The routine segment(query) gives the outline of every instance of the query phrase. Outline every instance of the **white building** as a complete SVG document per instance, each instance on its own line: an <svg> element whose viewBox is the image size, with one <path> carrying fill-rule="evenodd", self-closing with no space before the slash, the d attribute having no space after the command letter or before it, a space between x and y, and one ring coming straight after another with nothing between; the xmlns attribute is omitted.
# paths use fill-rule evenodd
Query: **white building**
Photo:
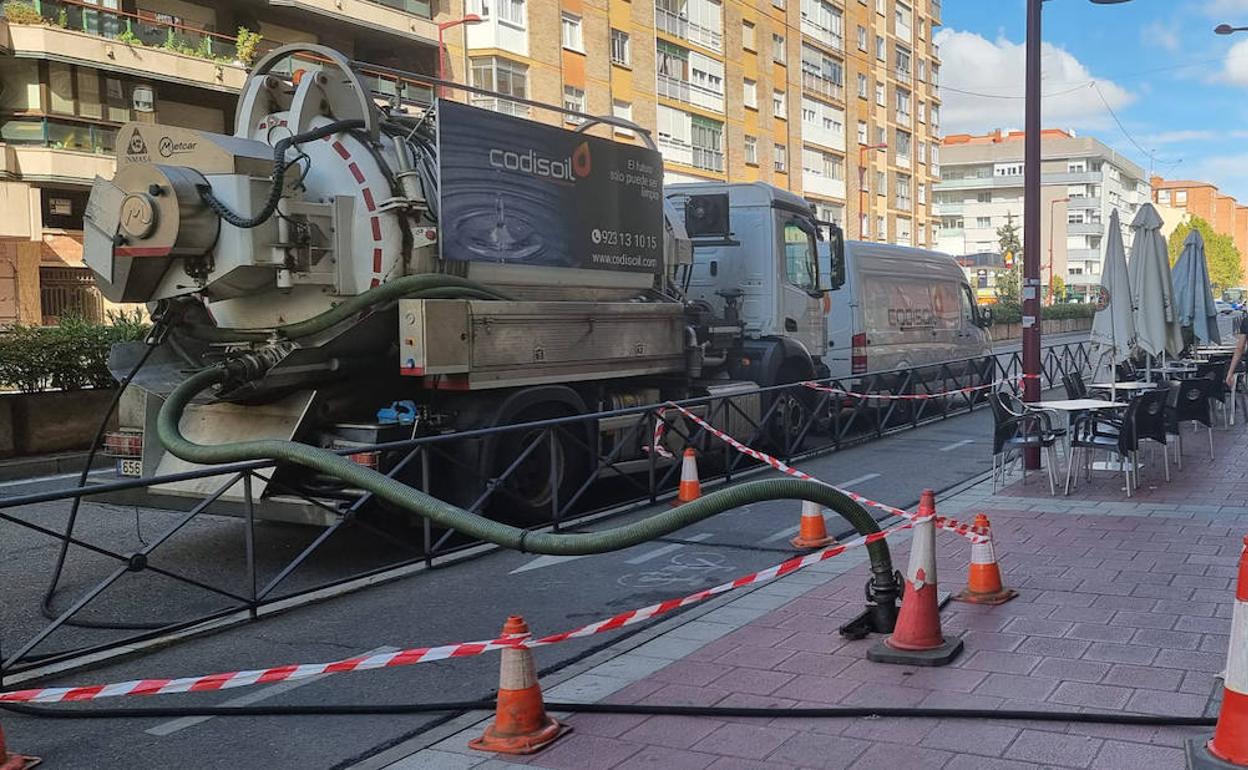
<svg viewBox="0 0 1248 770"><path fill-rule="evenodd" d="M1051 274L1064 277L1070 296L1085 296L1089 287L1099 283L1104 249L1105 226L1112 211L1118 210L1126 246L1130 244L1129 226L1139 206L1150 199L1151 191L1143 169L1094 138L1075 136L1072 131L1044 130L1042 145L1042 217L1041 221L1042 283L1047 287ZM941 179L934 191L934 215L939 221L937 248L957 256L999 253L998 229L1012 219L1024 240L1028 237L1023 228L1023 196L1024 132L996 132L984 136L956 135L945 138L942 147Z"/></svg>

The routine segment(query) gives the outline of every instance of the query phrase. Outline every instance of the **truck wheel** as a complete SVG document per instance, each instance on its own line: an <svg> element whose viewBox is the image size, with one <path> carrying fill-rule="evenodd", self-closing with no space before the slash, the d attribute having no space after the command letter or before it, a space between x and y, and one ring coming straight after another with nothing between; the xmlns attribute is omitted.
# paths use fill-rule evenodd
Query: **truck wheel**
<svg viewBox="0 0 1248 770"><path fill-rule="evenodd" d="M772 449L785 455L797 452L801 448L795 444L804 430L809 437L815 429L806 427L813 413L816 399L814 392L801 386L794 386L771 392L769 402L764 402L764 413L775 405L768 422L766 436ZM786 364L776 379L780 383L797 382L809 378L809 374L797 364Z"/></svg>
<svg viewBox="0 0 1248 770"><path fill-rule="evenodd" d="M549 429L554 443L553 450L545 427L502 434L487 443L486 454L490 478L501 478L519 456L536 441L537 445L529 455L501 481L487 505L487 511L492 518L523 526L541 525L552 521L556 502L562 509L590 475L592 453L584 444L591 433L582 424L574 423ZM535 404L501 415L496 425L516 424L577 415L576 409L569 404L548 401Z"/></svg>

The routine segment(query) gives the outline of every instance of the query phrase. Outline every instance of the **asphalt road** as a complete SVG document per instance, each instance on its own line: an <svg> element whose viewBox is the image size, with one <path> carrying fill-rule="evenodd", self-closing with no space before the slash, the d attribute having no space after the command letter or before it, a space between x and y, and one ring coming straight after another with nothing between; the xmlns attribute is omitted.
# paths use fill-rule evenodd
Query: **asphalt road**
<svg viewBox="0 0 1248 770"><path fill-rule="evenodd" d="M735 510L676 534L697 544L653 543L606 555L582 558L550 558L501 551L394 582L65 677L59 684L88 684L337 659L369 651L491 638L509 613L523 613L536 634L554 632L705 587L775 563L792 555L786 544L800 512L792 503L772 503ZM293 717L60 721L4 714L10 745L36 752L52 767L324 768L347 765L415 734L433 717ZM802 467L825 480L894 505L912 506L923 488L944 489L984 472L990 467L989 412L981 410L803 463ZM225 704L243 699L267 704L394 703L471 699L489 696L498 682L495 655L340 676L298 685L167 697L145 703L113 701L105 705ZM39 626L38 604L55 547L42 538L0 523L0 584L6 587L0 618L0 642L9 653ZM243 590L241 522L228 518L203 516L172 539L158 564L184 574ZM100 620L183 617L182 612L213 607L212 595L146 572L124 577L87 610L87 616ZM84 538L127 551L177 520L171 512L87 504L82 518ZM307 568L310 578L388 555L378 541L362 535L344 537ZM303 528L264 524L257 533L257 551L264 569L271 570L316 532ZM620 637L610 634L540 650L539 666L551 668ZM113 566L104 559L77 556L69 575L68 587L83 590ZM27 508L22 516L49 526L62 523L66 506L58 503ZM36 651L103 638L107 634L68 629Z"/></svg>

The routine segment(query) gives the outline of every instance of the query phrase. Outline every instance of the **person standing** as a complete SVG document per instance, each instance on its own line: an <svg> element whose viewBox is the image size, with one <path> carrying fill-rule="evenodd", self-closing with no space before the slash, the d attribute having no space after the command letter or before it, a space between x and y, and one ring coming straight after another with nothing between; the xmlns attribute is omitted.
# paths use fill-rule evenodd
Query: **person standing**
<svg viewBox="0 0 1248 770"><path fill-rule="evenodd" d="M1237 343L1225 377L1225 382L1228 388L1233 388L1235 374L1248 346L1248 314L1244 314L1234 323L1237 335Z"/></svg>

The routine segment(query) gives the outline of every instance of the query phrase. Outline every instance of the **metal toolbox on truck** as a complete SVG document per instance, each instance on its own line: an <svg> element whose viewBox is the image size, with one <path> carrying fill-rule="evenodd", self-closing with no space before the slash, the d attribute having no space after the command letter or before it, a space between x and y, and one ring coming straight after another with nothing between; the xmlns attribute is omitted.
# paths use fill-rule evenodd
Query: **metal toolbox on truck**
<svg viewBox="0 0 1248 770"><path fill-rule="evenodd" d="M685 317L679 303L619 302L525 302L403 299L399 306L400 373L419 377L444 376L458 389L480 389L682 372L685 367L684 335Z"/></svg>

